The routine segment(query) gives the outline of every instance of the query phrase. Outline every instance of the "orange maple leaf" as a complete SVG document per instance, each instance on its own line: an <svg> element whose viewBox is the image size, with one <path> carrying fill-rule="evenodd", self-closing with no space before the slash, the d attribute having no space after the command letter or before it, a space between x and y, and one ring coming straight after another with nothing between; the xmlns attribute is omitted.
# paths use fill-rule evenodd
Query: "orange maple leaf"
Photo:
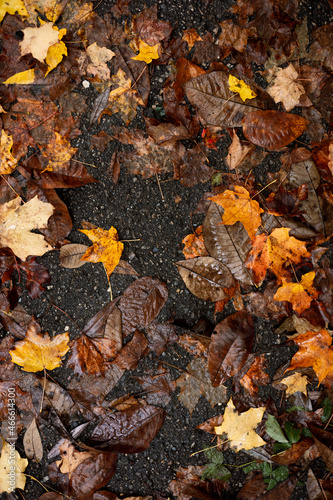
<svg viewBox="0 0 333 500"><path fill-rule="evenodd" d="M79 230L88 236L93 243L93 245L88 248L80 260L83 260L95 263L100 262L104 263L108 279L119 262L124 247L123 243L118 240L117 230L112 226L108 231L101 228L97 228L86 230Z"/></svg>
<svg viewBox="0 0 333 500"><path fill-rule="evenodd" d="M300 314L310 307L311 301L317 297L318 297L319 293L312 285L315 277L315 273L316 272L312 271L304 275L303 275L300 283L288 282L284 281L282 286L278 289L274 296L274 300L279 301L287 301L291 302L293 308L296 312Z"/></svg>
<svg viewBox="0 0 333 500"><path fill-rule="evenodd" d="M278 228L273 230L269 236L263 234L256 236L253 243L253 247L247 259L246 266L252 270L254 275L254 279L256 283L262 282L266 275L267 269L269 269L275 274L280 284L283 278L287 278L289 274L284 267L291 262L296 263L300 263L303 257L309 257L310 253L306 250L306 243L289 236L290 228Z"/></svg>
<svg viewBox="0 0 333 500"><path fill-rule="evenodd" d="M202 233L202 225L197 227L194 233L188 235L181 241L184 245L183 253L184 253L186 259L189 259L200 256L207 256L208 254L204 244Z"/></svg>
<svg viewBox="0 0 333 500"><path fill-rule="evenodd" d="M228 225L232 225L239 221L241 222L252 240L254 239L256 231L261 224L261 219L260 215L263 211L260 207L257 201L250 198L250 194L243 186L234 186L234 191L227 190L209 199L222 206L225 210L222 219L223 224Z"/></svg>
<svg viewBox="0 0 333 500"><path fill-rule="evenodd" d="M299 335L292 340L299 346L298 352L293 357L287 371L293 370L298 368L307 367L312 367L315 372L320 384L333 370L333 356L332 339L326 330L323 329L319 332L315 332L309 331L306 333Z"/></svg>

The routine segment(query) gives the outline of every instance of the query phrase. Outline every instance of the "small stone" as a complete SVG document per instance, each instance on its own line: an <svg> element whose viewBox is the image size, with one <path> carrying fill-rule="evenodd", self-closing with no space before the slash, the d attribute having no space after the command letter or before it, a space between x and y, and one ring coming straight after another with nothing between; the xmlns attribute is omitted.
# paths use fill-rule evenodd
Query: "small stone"
<svg viewBox="0 0 333 500"><path fill-rule="evenodd" d="M84 88L89 88L90 86L90 82L86 80L83 80L82 85Z"/></svg>

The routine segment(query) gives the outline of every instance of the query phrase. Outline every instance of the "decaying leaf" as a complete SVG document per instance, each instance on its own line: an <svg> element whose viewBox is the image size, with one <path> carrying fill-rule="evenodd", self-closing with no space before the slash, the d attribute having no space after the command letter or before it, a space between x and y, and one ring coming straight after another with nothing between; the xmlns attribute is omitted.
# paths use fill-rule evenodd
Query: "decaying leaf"
<svg viewBox="0 0 333 500"><path fill-rule="evenodd" d="M206 256L207 253L202 235L202 226L198 226L195 231L195 233L190 234L185 237L182 241L184 245L183 253L184 253L186 259L189 259L200 256Z"/></svg>
<svg viewBox="0 0 333 500"><path fill-rule="evenodd" d="M61 357L65 355L69 349L68 343L69 341L69 336L68 332L55 336L51 340L47 333L43 336L37 332L35 327L32 324L28 329L24 340L16 343L14 347L10 352L12 361L22 367L26 372L37 372L45 369L52 370L61 365Z"/></svg>
<svg viewBox="0 0 333 500"><path fill-rule="evenodd" d="M292 282L288 282L284 280L282 286L279 288L274 296L274 300L281 301L287 301L291 302L293 308L298 314L302 314L305 310L309 308L312 300L318 297L319 293L313 286L313 282L315 277L315 273L316 272L312 271L302 276L301 281L297 283Z"/></svg>
<svg viewBox="0 0 333 500"><path fill-rule="evenodd" d="M2 443L3 443L1 455L0 460L0 493L9 492L13 491L13 487L11 482L11 478L13 477L12 471L15 471L14 479L15 477L15 484L14 488L19 488L24 491L26 481L26 477L24 473L25 470L28 465L28 460L25 458L21 458L17 450L10 445L10 444L3 440ZM14 468L13 470L10 465L10 463ZM12 461L14 457L14 464Z"/></svg>
<svg viewBox="0 0 333 500"><path fill-rule="evenodd" d="M7 175L11 173L15 169L17 164L17 160L12 155L11 151L13 144L13 140L11 136L7 135L3 129L1 132L0 145L0 175Z"/></svg>
<svg viewBox="0 0 333 500"><path fill-rule="evenodd" d="M240 414L237 411L231 399L230 399L224 413L224 420L221 426L214 427L216 435L225 434L228 436L228 440L230 447L237 451L244 450L250 450L253 448L265 445L265 441L255 432L256 427L261 421L266 407L258 408L251 408L247 411Z"/></svg>
<svg viewBox="0 0 333 500"><path fill-rule="evenodd" d="M252 144L246 145L242 145L237 133L233 129L232 142L229 148L228 155L226 161L230 170L237 169L241 165L243 161L249 154L254 152L254 147Z"/></svg>
<svg viewBox="0 0 333 500"><path fill-rule="evenodd" d="M119 241L117 231L113 226L107 231L101 228L98 228L86 230L79 230L88 236L93 243L93 246L89 247L81 258L81 260L95 263L102 262L105 267L108 279L119 262L124 247L123 243Z"/></svg>
<svg viewBox="0 0 333 500"><path fill-rule="evenodd" d="M302 373L296 372L295 374L291 375L288 376L282 379L280 383L285 385L286 387L286 395L289 396L299 391L306 395L307 395L307 386L308 380L307 376L300 374Z"/></svg>
<svg viewBox="0 0 333 500"><path fill-rule="evenodd" d="M0 242L1 246L11 248L20 259L25 260L30 255L42 255L46 252L52 250L52 247L44 240L43 236L31 232L29 230L45 228L48 220L53 212L53 206L49 203L45 203L39 200L37 196L23 205L22 206L20 196L0 206L0 229L1 227Z"/></svg>
<svg viewBox="0 0 333 500"><path fill-rule="evenodd" d="M102 80L110 79L110 70L107 64L115 55L115 53L105 47L101 47L95 42L87 47L86 51L91 61L87 68L87 72L88 72L96 76Z"/></svg>
<svg viewBox="0 0 333 500"><path fill-rule="evenodd" d="M26 455L29 459L34 459L38 462L42 461L43 455L43 447L41 439L36 423L36 419L34 417L24 435L23 442L24 448Z"/></svg>
<svg viewBox="0 0 333 500"><path fill-rule="evenodd" d="M273 97L276 103L282 102L287 112L291 111L296 106L300 105L302 101L302 105L311 106L311 102L305 94L305 91L301 81L297 81L299 76L295 68L291 63L289 66L283 69L279 67L274 82L267 90L269 94ZM303 95L304 100L301 99Z"/></svg>

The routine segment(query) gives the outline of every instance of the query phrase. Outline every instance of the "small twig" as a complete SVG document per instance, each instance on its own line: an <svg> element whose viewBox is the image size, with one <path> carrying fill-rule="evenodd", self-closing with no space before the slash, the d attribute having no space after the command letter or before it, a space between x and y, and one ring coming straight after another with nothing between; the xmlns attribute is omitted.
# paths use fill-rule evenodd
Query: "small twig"
<svg viewBox="0 0 333 500"><path fill-rule="evenodd" d="M139 239L132 239L120 240L120 242L130 242L141 241L141 238L137 238Z"/></svg>
<svg viewBox="0 0 333 500"><path fill-rule="evenodd" d="M195 139L194 142L200 150L208 163L209 163L209 159L208 158L202 149L199 145Z"/></svg>
<svg viewBox="0 0 333 500"><path fill-rule="evenodd" d="M155 172L156 177L157 181L161 196L163 202L165 201L162 189L161 187L159 178L157 172Z"/></svg>
<svg viewBox="0 0 333 500"><path fill-rule="evenodd" d="M81 160L73 159L72 157L71 161L73 161L81 163L85 165L91 166L92 167L97 168L97 166L96 165L84 162Z"/></svg>
<svg viewBox="0 0 333 500"><path fill-rule="evenodd" d="M325 431L326 429L330 423L333 417L333 414L332 414L329 419L327 423L324 428Z"/></svg>
<svg viewBox="0 0 333 500"><path fill-rule="evenodd" d="M20 195L15 191L15 190L10 184L6 178L2 175L1 176L1 177L7 184L12 191L18 196ZM26 203L23 201L22 199L23 203Z"/></svg>
<svg viewBox="0 0 333 500"><path fill-rule="evenodd" d="M217 447L222 445L229 441L229 439L226 440L221 443L219 443L211 447L206 448L195 452L190 455L190 457L191 457L197 454L205 451L210 449L217 448Z"/></svg>
<svg viewBox="0 0 333 500"><path fill-rule="evenodd" d="M51 490L67 498L71 498L68 496L64 493L62 493L55 489L49 486L48 488L44 485L37 479L33 476L32 475L21 472L24 476L29 478L37 482L41 487L45 489L45 491L49 492Z"/></svg>
<svg viewBox="0 0 333 500"><path fill-rule="evenodd" d="M59 307L54 304L52 300L51 303L51 305L60 311L68 317L75 325L82 335L83 332L79 326L78 325L73 318L70 317L72 316L70 316L63 310Z"/></svg>
<svg viewBox="0 0 333 500"><path fill-rule="evenodd" d="M148 66L146 65L143 69L138 77L135 81L131 86L130 89L134 87L133 86L137 84L138 81L141 77L144 72L147 68Z"/></svg>
<svg viewBox="0 0 333 500"><path fill-rule="evenodd" d="M258 192L252 197L252 199L256 197L257 196L268 187L278 181L277 180L276 178L275 180L274 180L265 186Z"/></svg>
<svg viewBox="0 0 333 500"><path fill-rule="evenodd" d="M54 115L58 113L58 110L57 110L50 115L40 122L33 126L28 129L29 131L32 130L42 124L46 121L53 117Z"/></svg>
<svg viewBox="0 0 333 500"><path fill-rule="evenodd" d="M41 413L43 408L43 404L45 391L46 385L46 371L44 366L44 374L43 385L43 389L41 401L40 409L39 413Z"/></svg>
<svg viewBox="0 0 333 500"><path fill-rule="evenodd" d="M112 292L111 285L110 281L109 276L106 269L105 265L103 262L103 267L105 271L107 278L107 279L109 286L108 290L110 293L110 297L112 303L113 300L113 296Z"/></svg>

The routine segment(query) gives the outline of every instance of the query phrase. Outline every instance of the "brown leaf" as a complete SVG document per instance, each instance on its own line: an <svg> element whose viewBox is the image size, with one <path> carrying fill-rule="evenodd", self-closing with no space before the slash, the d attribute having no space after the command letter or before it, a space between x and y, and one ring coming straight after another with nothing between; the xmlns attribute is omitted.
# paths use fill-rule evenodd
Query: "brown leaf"
<svg viewBox="0 0 333 500"><path fill-rule="evenodd" d="M253 111L246 116L242 121L243 128L243 132L246 138L253 143L261 147L272 150L283 148L299 137L306 129L309 123L307 120L297 115L276 111L267 110L263 111Z"/></svg>
<svg viewBox="0 0 333 500"><path fill-rule="evenodd" d="M155 320L146 327L147 336L149 349L155 352L157 356L161 355L170 343L170 345L178 341L178 336L176 333L176 327L171 324L161 324Z"/></svg>
<svg viewBox="0 0 333 500"><path fill-rule="evenodd" d="M206 164L207 157L204 152L204 146L197 144L195 147L189 150L185 150L184 146L179 145L177 154L174 154L173 160L174 168L174 179L179 179L182 184L187 187L191 187L198 183L204 183L209 181L215 172L215 170L210 166Z"/></svg>
<svg viewBox="0 0 333 500"><path fill-rule="evenodd" d="M62 246L60 250L60 265L65 268L72 269L78 268L86 264L86 261L79 260L85 253L88 247L87 245L79 244L75 243L73 244L67 244Z"/></svg>
<svg viewBox="0 0 333 500"><path fill-rule="evenodd" d="M121 259L120 259L119 263L118 263L113 272L116 274L128 275L133 276L140 276L130 264L125 261Z"/></svg>
<svg viewBox="0 0 333 500"><path fill-rule="evenodd" d="M145 41L148 45L153 46L159 42L169 37L173 29L168 22L158 20L157 15L157 3L150 8L146 7L137 15L133 19L133 29L139 38Z"/></svg>
<svg viewBox="0 0 333 500"><path fill-rule="evenodd" d="M243 311L239 311L226 318L217 325L213 334L209 350L208 366L211 379L213 385L215 388L239 371L245 363L252 348L254 337L254 332L252 316Z"/></svg>
<svg viewBox="0 0 333 500"><path fill-rule="evenodd" d="M102 450L107 451L126 453L138 453L145 450L150 444L163 424L166 413L164 410L150 405L138 404L133 407L107 415L95 428L89 439L89 445Z"/></svg>
<svg viewBox="0 0 333 500"><path fill-rule="evenodd" d="M140 331L136 330L132 338L122 349L116 360L117 366L124 370L131 370L135 369L138 365L139 361L148 353L148 342L144 334Z"/></svg>
<svg viewBox="0 0 333 500"><path fill-rule="evenodd" d="M140 326L143 327L148 326L158 315L167 300L168 292L166 285L162 282L149 277L138 278L133 284L128 287L122 296L119 303L119 308L122 314L123 335L127 335L132 332L135 328Z"/></svg>
<svg viewBox="0 0 333 500"><path fill-rule="evenodd" d="M160 364L156 373L151 372L146 375L142 377L134 377L141 385L143 390L146 394L146 400L148 404L156 405L160 406L161 405L166 406L170 401L172 392L176 389L176 382L171 379L171 375L169 371L164 367Z"/></svg>
<svg viewBox="0 0 333 500"><path fill-rule="evenodd" d="M178 270L184 282L189 290L196 296L201 299L215 302L223 300L228 300L232 297L236 290L235 282L230 272L226 266L212 257L198 257L188 260L180 261L176 263Z"/></svg>
<svg viewBox="0 0 333 500"><path fill-rule="evenodd" d="M24 435L23 441L25 453L29 459L33 459L37 462L41 461L43 457L43 447L41 439L36 423L35 417L31 422Z"/></svg>
<svg viewBox="0 0 333 500"><path fill-rule="evenodd" d="M333 471L333 434L325 430L319 428L309 423L309 428L313 436L314 441L317 447L321 457L324 461L327 467L331 471Z"/></svg>
<svg viewBox="0 0 333 500"><path fill-rule="evenodd" d="M177 60L176 65L177 73L176 78L173 84L173 89L174 87L176 97L178 101L181 101L185 95L184 84L190 80L198 76L206 73L206 71L192 62L182 57Z"/></svg>

